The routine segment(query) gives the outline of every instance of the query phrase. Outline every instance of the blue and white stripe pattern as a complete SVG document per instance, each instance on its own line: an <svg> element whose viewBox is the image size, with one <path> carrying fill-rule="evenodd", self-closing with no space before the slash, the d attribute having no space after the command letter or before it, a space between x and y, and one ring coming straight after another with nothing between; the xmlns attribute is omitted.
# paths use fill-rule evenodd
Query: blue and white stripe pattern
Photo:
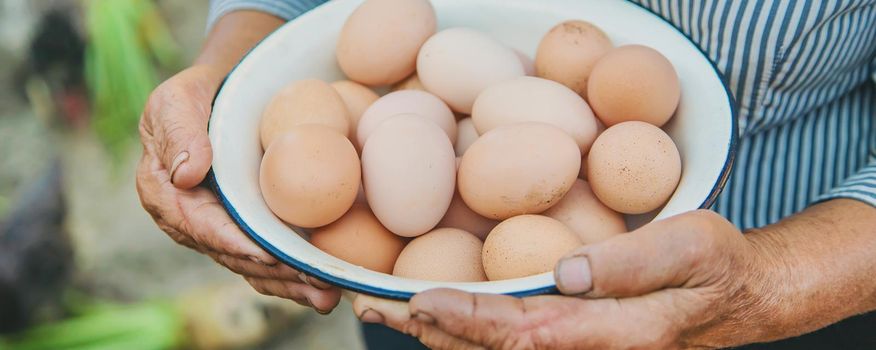
<svg viewBox="0 0 876 350"><path fill-rule="evenodd" d="M210 5L208 17L208 30L220 18L227 13L238 10L255 10L272 14L284 19L290 20L310 10L327 1L328 0L210 0Z"/></svg>
<svg viewBox="0 0 876 350"><path fill-rule="evenodd" d="M714 209L744 229L773 223L816 202L837 198L853 198L876 206L876 86L873 79L876 61L876 0L635 0L641 5L673 23L702 48L724 74L738 103L741 138L734 172ZM212 0L211 21L234 9L247 8L265 11L290 19L323 2L315 0Z"/></svg>

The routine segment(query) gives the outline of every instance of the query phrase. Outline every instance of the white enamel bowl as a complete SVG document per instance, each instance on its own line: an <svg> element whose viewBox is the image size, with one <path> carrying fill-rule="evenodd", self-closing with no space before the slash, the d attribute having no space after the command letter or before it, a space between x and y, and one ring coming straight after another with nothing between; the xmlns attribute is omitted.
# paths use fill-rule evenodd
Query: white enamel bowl
<svg viewBox="0 0 876 350"><path fill-rule="evenodd" d="M212 175L214 189L231 216L251 238L283 262L299 270L345 289L393 299L407 299L417 292L436 287L451 287L473 292L501 293L522 296L555 292L555 283L551 273L511 280L476 283L442 283L404 279L364 269L323 253L274 216L264 202L259 190L258 173L261 156L258 127L261 111L276 91L289 82L305 78L319 78L330 81L344 78L334 58L335 43L343 22L362 0L333 0L284 25L254 48L229 75L215 98L209 130L214 153ZM571 18L589 21L604 29L616 44L640 43L659 50L673 63L680 77L683 94L677 114L666 128L679 148L683 163L683 173L678 188L668 203L656 213L630 220L641 223L712 205L728 176L735 149L736 119L733 100L717 70L696 45L665 20L632 2L613 0L432 0L438 16L439 27L468 26L487 32L506 44L533 56L541 37L555 24Z"/></svg>

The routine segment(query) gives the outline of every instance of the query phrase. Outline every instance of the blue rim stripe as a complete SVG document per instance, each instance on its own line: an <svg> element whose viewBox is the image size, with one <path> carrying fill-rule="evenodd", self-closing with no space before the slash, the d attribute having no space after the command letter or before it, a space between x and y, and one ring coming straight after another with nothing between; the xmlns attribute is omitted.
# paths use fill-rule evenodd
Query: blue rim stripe
<svg viewBox="0 0 876 350"><path fill-rule="evenodd" d="M351 281L331 275L292 257L286 254L265 240L257 233L252 230L243 220L218 185L212 166L206 180L230 216L243 232L261 247L280 261L302 272L343 289L389 299L400 300L410 300L414 293L386 289ZM640 4L628 1L630 3L660 19L689 41L713 67L714 72L721 82L726 94L731 111L732 128L728 152L723 169L707 197L698 208L707 209L713 206L730 176L736 156L738 141L738 115L736 102L725 77L701 47L694 42L690 37L671 22L650 9ZM256 43L229 72L222 80L211 103L211 117L208 123L208 134L210 129L212 118L212 110L229 77L236 71L239 66L261 43L269 38L282 28L295 20L294 19L285 23L267 35ZM524 297L538 295L559 293L555 285L549 285L532 289L504 294L516 297Z"/></svg>

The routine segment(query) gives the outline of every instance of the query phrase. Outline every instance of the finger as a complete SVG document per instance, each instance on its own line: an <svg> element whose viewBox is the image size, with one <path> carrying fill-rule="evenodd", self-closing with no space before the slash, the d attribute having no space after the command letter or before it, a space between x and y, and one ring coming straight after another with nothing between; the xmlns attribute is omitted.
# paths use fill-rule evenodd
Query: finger
<svg viewBox="0 0 876 350"><path fill-rule="evenodd" d="M630 233L616 236L606 241L580 248L558 262L555 273L558 288L563 294L572 295L581 294L588 297L622 297L643 295L663 288L700 285L713 274L696 274L710 269L721 270L720 259L725 256L720 253L734 250L719 232L733 226L711 211L697 211L654 222Z"/></svg>
<svg viewBox="0 0 876 350"><path fill-rule="evenodd" d="M340 289L320 290L308 285L298 282L293 282L277 280L253 278L247 277L246 279L259 293L293 300L304 306L311 307L321 314L329 314L338 304L340 300Z"/></svg>
<svg viewBox="0 0 876 350"><path fill-rule="evenodd" d="M302 282L312 286L318 289L326 289L333 288L333 286L314 277L310 276L303 272L299 272L298 277Z"/></svg>
<svg viewBox="0 0 876 350"><path fill-rule="evenodd" d="M443 331L437 327L412 320L405 329L405 333L415 337L422 343L431 349L442 350L467 350L486 349L485 347L473 344L464 340L450 335Z"/></svg>
<svg viewBox="0 0 876 350"><path fill-rule="evenodd" d="M412 298L410 304L410 310L413 319L423 324L433 326L450 335L472 344L482 345L488 348L507 348L510 344L517 348L531 348L532 344L524 337L520 337L523 326L528 321L523 299L501 295L475 294L449 289L437 289L420 293ZM439 335L435 335L436 339L443 338Z"/></svg>
<svg viewBox="0 0 876 350"><path fill-rule="evenodd" d="M263 265L274 265L278 263L276 259L257 245L247 236L238 227L230 218L225 210L219 203L214 194L205 188L196 188L191 190L176 190L178 195L177 204L181 213L177 226L184 232L189 234L199 245L217 253L250 260Z"/></svg>
<svg viewBox="0 0 876 350"><path fill-rule="evenodd" d="M215 261L232 271L243 276L264 279L271 279L299 283L305 283L299 278L300 273L296 270L285 264L278 264L270 266L254 262L248 259L243 259L227 255L214 253L208 253L213 257Z"/></svg>
<svg viewBox="0 0 876 350"><path fill-rule="evenodd" d="M353 301L353 308L354 312L361 321L368 323L380 323L403 332L405 323L410 320L410 313L408 307L408 303L401 301L384 299L358 293Z"/></svg>
<svg viewBox="0 0 876 350"><path fill-rule="evenodd" d="M207 124L210 112L210 102L215 91L213 84L207 84L208 72L199 66L179 74L158 87L150 97L144 114L151 124L151 130L158 154L164 167L170 174L173 184L179 188L191 188L203 181L212 161L212 151L207 132Z"/></svg>

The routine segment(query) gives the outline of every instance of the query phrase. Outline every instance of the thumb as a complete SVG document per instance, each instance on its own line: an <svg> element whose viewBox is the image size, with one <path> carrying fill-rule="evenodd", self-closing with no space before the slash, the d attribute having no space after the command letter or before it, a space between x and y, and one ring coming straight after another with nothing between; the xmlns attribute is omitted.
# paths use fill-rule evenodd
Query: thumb
<svg viewBox="0 0 876 350"><path fill-rule="evenodd" d="M158 156L169 175L172 183L178 188L188 189L198 185L205 177L212 163L212 151L207 131L207 126L210 113L210 104L217 87L213 82L216 74L203 67L194 67L180 73L159 86L150 97L144 115L151 127L154 145Z"/></svg>
<svg viewBox="0 0 876 350"><path fill-rule="evenodd" d="M703 271L717 271L714 265L720 252L728 249L721 244L721 225L732 225L713 212L702 210L679 215L649 224L628 234L623 234L597 244L581 247L559 261L555 269L555 277L558 288L563 294L598 298L605 297L627 297L643 295L661 289L701 283L708 277L697 273Z"/></svg>

